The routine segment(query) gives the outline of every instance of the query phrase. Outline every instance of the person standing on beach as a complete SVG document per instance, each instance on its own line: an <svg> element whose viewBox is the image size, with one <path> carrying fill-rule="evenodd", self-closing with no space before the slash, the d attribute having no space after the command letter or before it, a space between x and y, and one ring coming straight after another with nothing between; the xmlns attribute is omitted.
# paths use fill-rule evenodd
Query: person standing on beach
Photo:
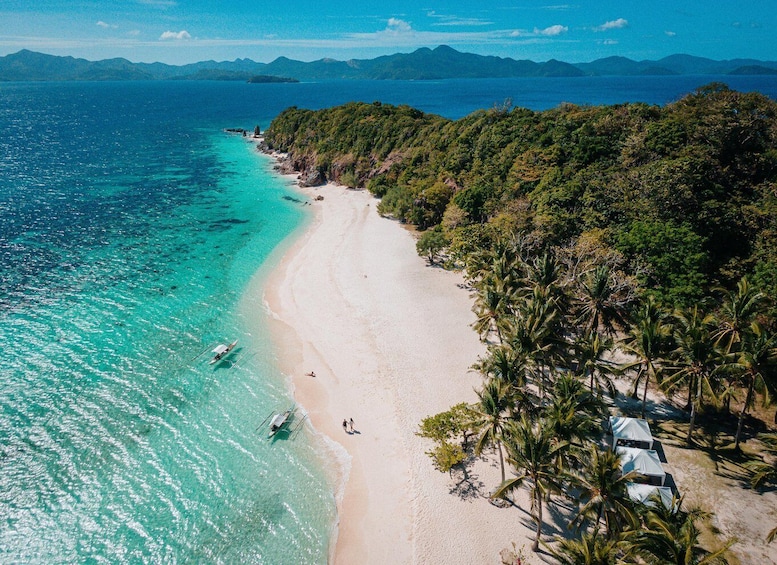
<svg viewBox="0 0 777 565"><path fill-rule="evenodd" d="M350 432L353 433L354 431L354 422L353 418L350 418L349 422L350 428Z"/></svg>
<svg viewBox="0 0 777 565"><path fill-rule="evenodd" d="M342 423L343 428L346 433L349 433L348 428L348 424L347 420L344 419Z"/></svg>

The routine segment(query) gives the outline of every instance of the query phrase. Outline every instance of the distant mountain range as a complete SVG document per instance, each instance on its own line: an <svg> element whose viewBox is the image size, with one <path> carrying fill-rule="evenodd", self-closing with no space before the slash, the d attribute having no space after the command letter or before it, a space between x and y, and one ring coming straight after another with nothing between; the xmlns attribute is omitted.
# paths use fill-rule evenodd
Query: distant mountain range
<svg viewBox="0 0 777 565"><path fill-rule="evenodd" d="M122 58L95 61L50 55L24 50L0 58L0 81L54 81L181 80L248 80L256 76L266 77L261 82L272 82L272 77L305 81L327 79L426 80L454 78L550 77L604 76L777 74L777 62L743 59L719 61L687 55L674 55L654 61L636 61L623 57L608 57L591 62L574 64L555 60L539 63L533 61L463 53L447 46L440 46L434 49L422 48L410 53L344 61L329 59L305 62L280 57L269 63L259 63L246 58L223 62L207 61L178 66L156 63L134 63Z"/></svg>

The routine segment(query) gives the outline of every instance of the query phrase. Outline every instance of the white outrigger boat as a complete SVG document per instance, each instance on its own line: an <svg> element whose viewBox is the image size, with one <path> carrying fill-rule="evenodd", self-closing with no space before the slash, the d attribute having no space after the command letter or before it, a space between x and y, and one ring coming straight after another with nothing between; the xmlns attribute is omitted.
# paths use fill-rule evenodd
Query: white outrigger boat
<svg viewBox="0 0 777 565"><path fill-rule="evenodd" d="M284 412L276 414L270 421L268 437L272 437L286 426L294 410L293 407Z"/></svg>
<svg viewBox="0 0 777 565"><path fill-rule="evenodd" d="M237 344L239 340L236 340L231 343L227 345L223 344L218 345L211 351L214 355L209 364L213 365L223 360L233 351Z"/></svg>
<svg viewBox="0 0 777 565"><path fill-rule="evenodd" d="M293 404L290 408L283 412L273 412L267 416L258 429L269 422L268 429L268 438L272 438L277 434L281 432L286 432L290 438L294 436L304 423L307 416L303 416L294 426L294 417L296 408Z"/></svg>

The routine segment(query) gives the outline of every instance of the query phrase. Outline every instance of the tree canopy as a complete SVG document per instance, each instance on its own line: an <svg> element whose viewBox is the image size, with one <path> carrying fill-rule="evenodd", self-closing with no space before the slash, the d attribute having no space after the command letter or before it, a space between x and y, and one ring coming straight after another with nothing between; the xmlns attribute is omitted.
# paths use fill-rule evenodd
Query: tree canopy
<svg viewBox="0 0 777 565"><path fill-rule="evenodd" d="M563 105L541 112L505 106L477 111L455 122L405 106L357 103L317 111L289 108L272 121L265 138L269 148L287 153L297 170L319 169L327 178L365 187L382 199L379 211L424 230L440 226L453 259L458 251L470 252L516 234L540 248L565 245L595 233L601 245L628 257L626 269L663 300L686 306L720 285L729 289L745 274L770 297L777 293L777 103L762 94L736 92L717 82L701 88L674 103L661 107L637 103L608 106ZM439 227L434 237L436 251L441 242Z"/></svg>

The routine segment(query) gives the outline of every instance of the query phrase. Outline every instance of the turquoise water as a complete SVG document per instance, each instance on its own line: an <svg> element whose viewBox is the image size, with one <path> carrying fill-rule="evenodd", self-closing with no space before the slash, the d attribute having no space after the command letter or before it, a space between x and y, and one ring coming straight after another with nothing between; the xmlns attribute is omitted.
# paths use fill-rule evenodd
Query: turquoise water
<svg viewBox="0 0 777 565"><path fill-rule="evenodd" d="M251 144L215 128L198 128L169 105L149 112L140 95L132 102L83 87L77 100L61 97L57 88L35 94L33 105L17 98L14 112L5 105L6 159L2 166L2 294L0 298L0 337L3 371L0 386L0 562L94 562L326 563L334 517L334 499L311 433L269 441L258 426L269 412L290 404L284 379L276 367L265 335L249 335L258 324L245 319L237 306L246 285L273 248L303 220L301 206L287 199L287 186L271 175ZM240 340L232 363L209 366L207 353L217 341Z"/></svg>
<svg viewBox="0 0 777 565"><path fill-rule="evenodd" d="M312 84L158 83L0 84L0 333L0 562L48 563L93 562L325 564L336 519L332 483L319 439L306 427L293 439L268 440L258 427L267 414L290 404L285 378L277 368L261 309L245 309L245 293L274 250L306 220L305 212L283 181L270 173L271 164L241 137L224 133L225 127L263 127L287 105L317 108L354 100L404 103L453 118L512 99L514 104L542 110L560 103L668 102L709 81L709 77L635 77L615 79L510 79L416 83L355 81ZM240 339L233 363L209 367L206 352L217 343ZM777 94L776 77L732 77L732 87Z"/></svg>

